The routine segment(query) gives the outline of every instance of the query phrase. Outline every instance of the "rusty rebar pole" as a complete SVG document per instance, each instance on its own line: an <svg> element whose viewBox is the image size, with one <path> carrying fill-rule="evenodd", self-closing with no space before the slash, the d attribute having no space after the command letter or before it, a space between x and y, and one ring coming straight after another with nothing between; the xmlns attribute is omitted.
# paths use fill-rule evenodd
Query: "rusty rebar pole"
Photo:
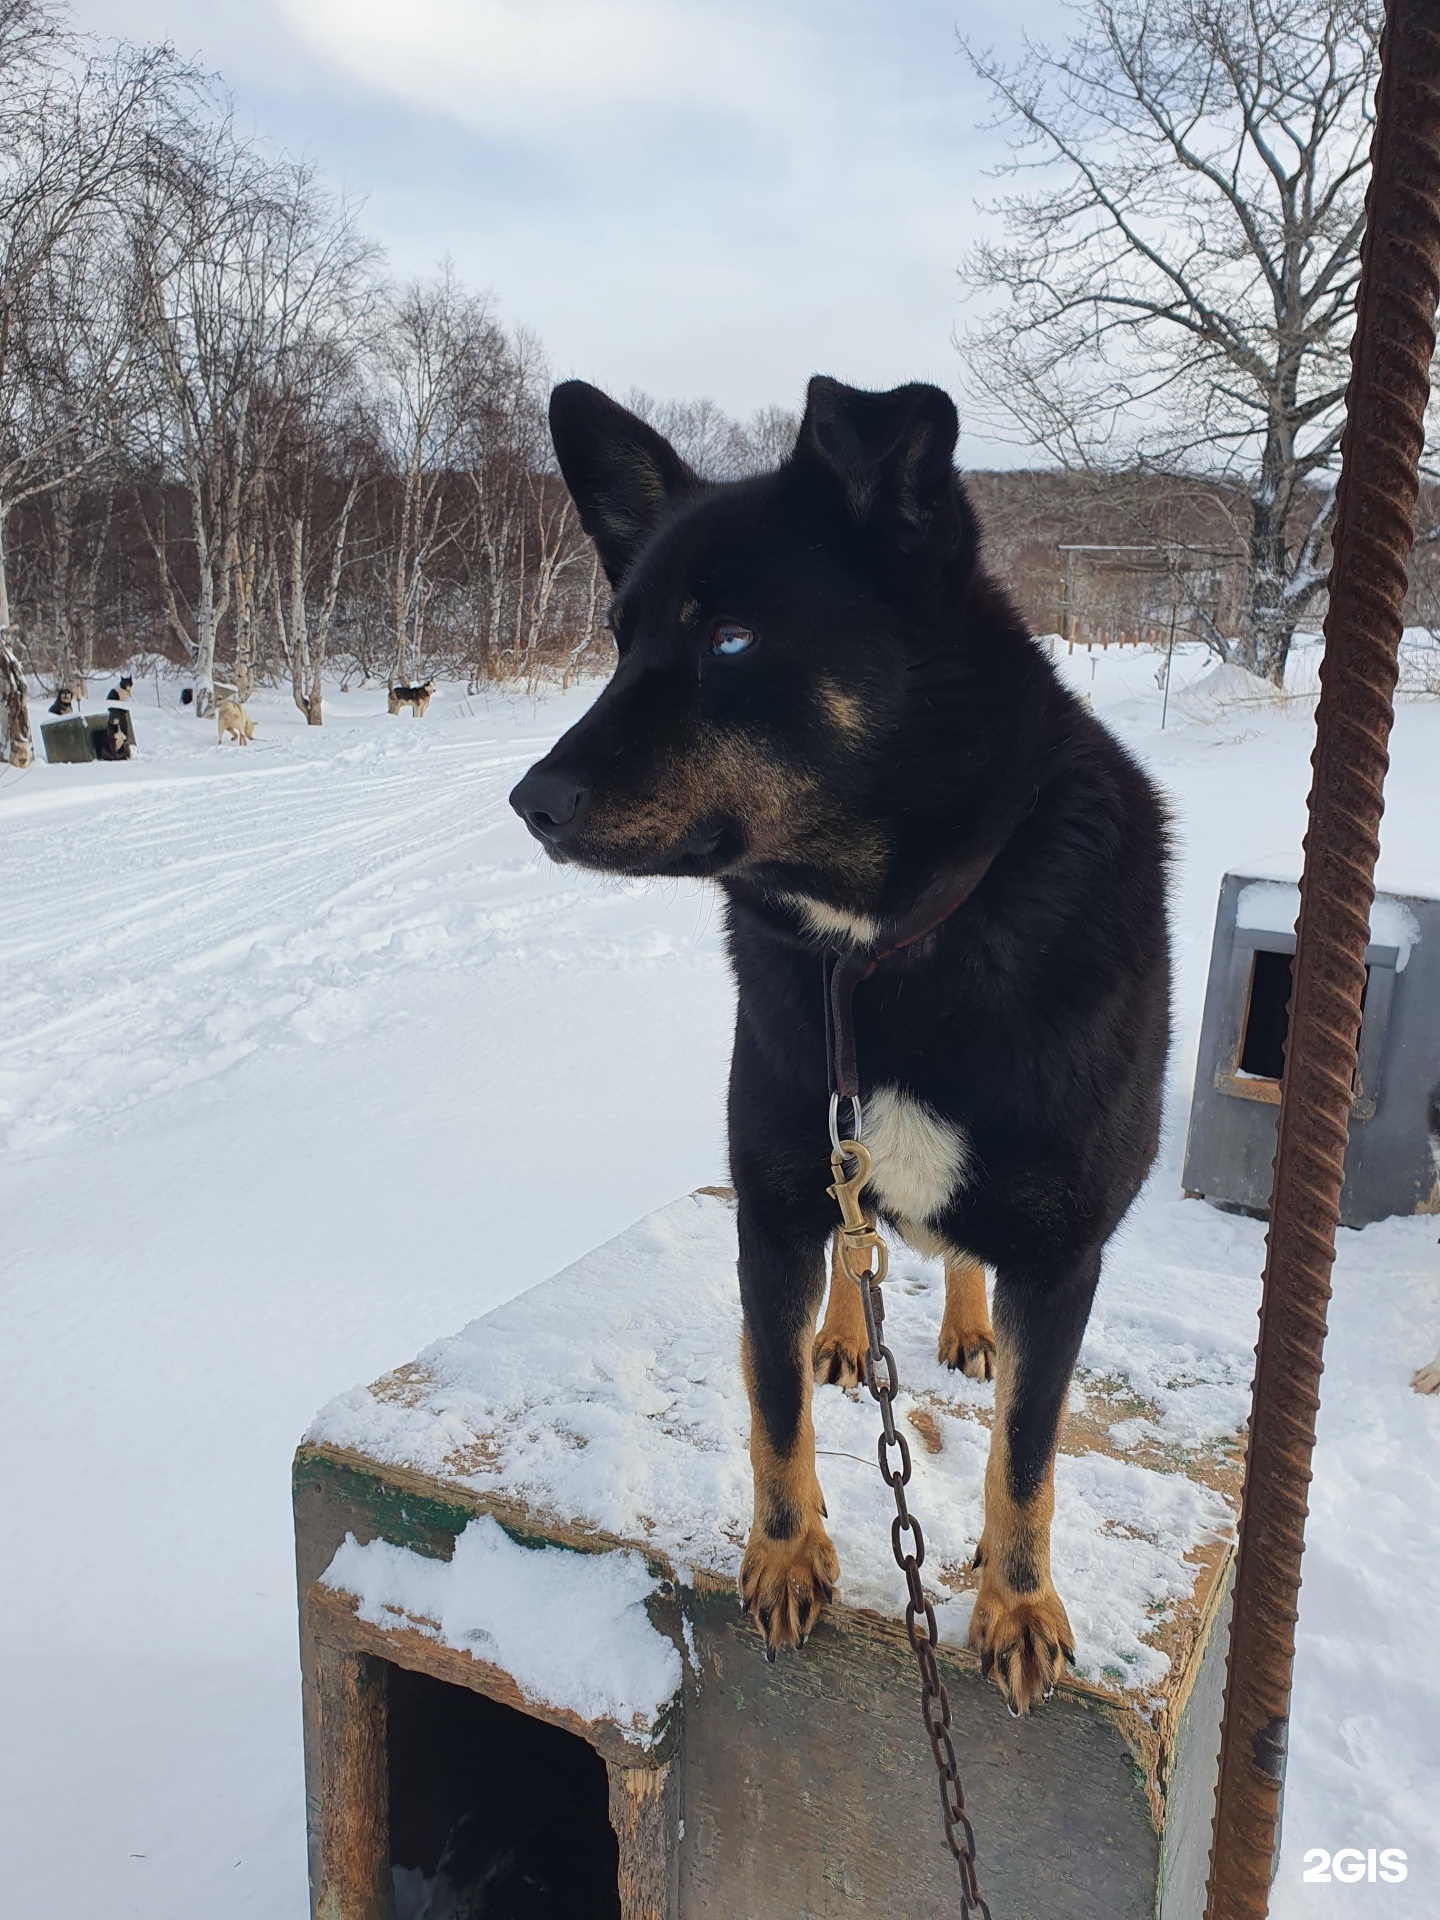
<svg viewBox="0 0 1440 1920"><path fill-rule="evenodd" d="M1276 1857L1308 1487L1353 1078L1390 728L1440 275L1440 7L1435 0L1388 0L1339 486L1296 955L1240 1532L1207 1920L1264 1920Z"/></svg>

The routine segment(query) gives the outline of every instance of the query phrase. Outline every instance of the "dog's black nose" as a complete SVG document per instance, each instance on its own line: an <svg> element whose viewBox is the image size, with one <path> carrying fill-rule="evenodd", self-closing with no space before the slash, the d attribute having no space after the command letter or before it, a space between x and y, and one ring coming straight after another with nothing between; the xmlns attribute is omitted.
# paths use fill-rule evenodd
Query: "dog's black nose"
<svg viewBox="0 0 1440 1920"><path fill-rule="evenodd" d="M588 798L588 792L574 777L563 772L550 770L541 765L531 770L510 794L510 803L535 836L552 843L560 841L581 816Z"/></svg>

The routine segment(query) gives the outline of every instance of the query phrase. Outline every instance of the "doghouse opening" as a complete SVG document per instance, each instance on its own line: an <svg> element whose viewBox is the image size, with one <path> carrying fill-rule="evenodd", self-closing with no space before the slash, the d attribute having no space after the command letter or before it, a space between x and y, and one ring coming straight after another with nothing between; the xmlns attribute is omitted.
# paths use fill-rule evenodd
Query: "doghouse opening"
<svg viewBox="0 0 1440 1920"><path fill-rule="evenodd" d="M1258 949L1254 953L1238 1063L1239 1070L1250 1077L1281 1081L1283 1074L1293 976L1292 954ZM1367 965L1361 1003L1362 1017L1371 972Z"/></svg>
<svg viewBox="0 0 1440 1920"><path fill-rule="evenodd" d="M609 1920L619 1920L617 1841L608 1818L608 1784L604 1761L583 1739L481 1695L393 1666L387 1691L391 1854L395 1888L395 1920Z"/></svg>
<svg viewBox="0 0 1440 1920"><path fill-rule="evenodd" d="M1288 1031L1288 1014L1292 983L1292 958L1291 954L1257 949L1253 957L1247 1006L1238 1064L1240 1071L1255 1077L1279 1081L1283 1076L1284 1054Z"/></svg>

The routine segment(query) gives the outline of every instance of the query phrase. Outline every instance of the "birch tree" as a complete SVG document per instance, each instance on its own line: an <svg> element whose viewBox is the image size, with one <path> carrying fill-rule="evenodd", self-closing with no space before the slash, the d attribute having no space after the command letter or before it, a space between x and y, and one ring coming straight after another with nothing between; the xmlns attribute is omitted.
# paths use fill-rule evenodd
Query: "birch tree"
<svg viewBox="0 0 1440 1920"><path fill-rule="evenodd" d="M277 635L288 669L294 703L312 727L323 724L323 683L329 645L350 550L350 531L370 452L366 436L352 427L327 439L312 428L301 451L290 447L280 475L291 483L276 505L281 528L271 542L273 557L270 577ZM337 509L334 504L335 480L348 472L349 479Z"/></svg>
<svg viewBox="0 0 1440 1920"><path fill-rule="evenodd" d="M22 644L14 621L4 544L10 518L20 502L69 483L106 450L117 391L129 368L129 331L118 320L113 281L117 211L130 187L148 136L188 78L164 50L101 50L67 30L59 13L29 0L0 0L0 750L19 766L32 759Z"/></svg>
<svg viewBox="0 0 1440 1920"><path fill-rule="evenodd" d="M962 276L984 307L958 341L968 374L970 423L1035 446L1074 468L1143 462L1240 480L1248 588L1233 658L1282 685L1291 635L1323 589L1359 258L1383 0L1086 0L1076 35L1059 48L1027 40L1025 56L1014 68L965 46L1012 136L1011 191L993 205L1003 235L973 249ZM1211 639L1228 656L1228 635Z"/></svg>
<svg viewBox="0 0 1440 1920"><path fill-rule="evenodd" d="M350 210L323 192L310 164L276 160L237 139L227 118L211 129L193 150L162 155L134 230L138 299L154 382L152 425L157 472L177 480L194 585L188 600L159 525L150 531L172 630L192 655L197 715L213 712L217 650L222 629L235 603L243 546L254 537L269 460L297 411L313 399L315 381L338 337L359 327L368 298L364 275L372 250L359 239Z"/></svg>
<svg viewBox="0 0 1440 1920"><path fill-rule="evenodd" d="M459 484L467 443L504 371L506 344L484 300L464 290L448 265L432 283L412 282L395 291L376 354L378 412L385 449L395 481L396 515L390 545L390 614L394 647L391 681L407 683L423 610L427 569L464 535L473 501Z"/></svg>

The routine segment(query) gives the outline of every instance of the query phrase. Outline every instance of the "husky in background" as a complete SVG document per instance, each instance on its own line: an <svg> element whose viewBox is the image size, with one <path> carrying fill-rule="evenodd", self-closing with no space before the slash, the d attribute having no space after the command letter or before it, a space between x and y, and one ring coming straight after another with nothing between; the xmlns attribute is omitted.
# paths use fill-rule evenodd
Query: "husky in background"
<svg viewBox="0 0 1440 1920"><path fill-rule="evenodd" d="M217 710L217 739L222 745L228 735L244 746L254 738L255 724L246 711L236 700L227 698L220 701Z"/></svg>
<svg viewBox="0 0 1440 1920"><path fill-rule="evenodd" d="M423 716L436 689L436 682L431 678L422 684L414 686L392 686L389 690L388 712L392 715L398 714L402 706L409 705L415 718Z"/></svg>

